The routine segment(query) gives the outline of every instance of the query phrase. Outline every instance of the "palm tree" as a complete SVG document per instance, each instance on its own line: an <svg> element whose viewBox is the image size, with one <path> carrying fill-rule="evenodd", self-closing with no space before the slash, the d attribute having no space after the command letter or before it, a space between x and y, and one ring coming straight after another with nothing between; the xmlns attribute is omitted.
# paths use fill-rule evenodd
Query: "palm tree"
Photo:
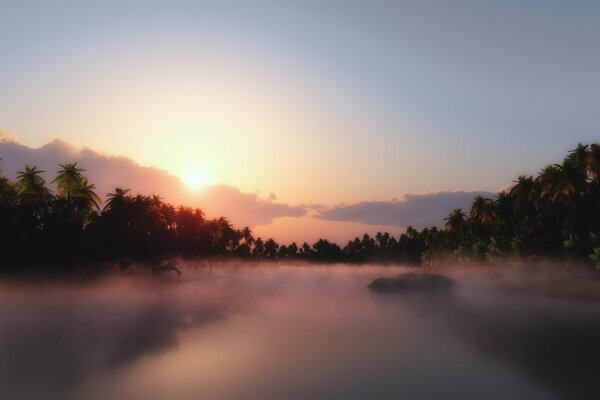
<svg viewBox="0 0 600 400"><path fill-rule="evenodd" d="M277 257L279 246L276 241L272 238L270 238L265 242L264 247L264 255L268 258L274 261Z"/></svg>
<svg viewBox="0 0 600 400"><path fill-rule="evenodd" d="M45 185L45 181L40 174L45 172L36 168L38 167L26 165L24 171L17 171L17 181L16 186L22 202L26 204L46 205L47 202L52 199L52 193Z"/></svg>
<svg viewBox="0 0 600 400"><path fill-rule="evenodd" d="M581 219L579 207L582 196L586 190L587 180L586 166L578 158L569 156L564 159L563 164L556 164L544 168L538 178L541 189L541 195L549 201L554 206L554 211L556 215L556 225L558 233L566 236L567 239L563 241L564 247L571 251L578 242L579 232L581 230L576 229L577 221ZM562 226L566 231L560 232Z"/></svg>
<svg viewBox="0 0 600 400"><path fill-rule="evenodd" d="M494 202L490 199L478 195L474 199L471 208L470 212L470 216L473 220L477 221L483 225L485 225L491 222L495 219L496 215L494 208Z"/></svg>
<svg viewBox="0 0 600 400"><path fill-rule="evenodd" d="M418 235L418 231L413 227L409 225L407 228L405 233L407 238L411 240L415 240Z"/></svg>
<svg viewBox="0 0 600 400"><path fill-rule="evenodd" d="M552 203L555 203L560 196L560 189L556 190L560 184L561 179L562 179L560 170L554 165L549 165L542 169L536 180L539 184L540 190L540 194L541 198L548 200Z"/></svg>
<svg viewBox="0 0 600 400"><path fill-rule="evenodd" d="M0 177L0 205L11 206L15 205L18 197L18 194L15 186L8 178L4 177Z"/></svg>
<svg viewBox="0 0 600 400"><path fill-rule="evenodd" d="M312 255L313 251L308 243L304 242L301 247L301 255L305 257L306 258L310 258Z"/></svg>
<svg viewBox="0 0 600 400"><path fill-rule="evenodd" d="M252 234L252 232L248 226L247 226L243 228L240 233L242 238L243 238L245 243L249 246L251 246L254 242L254 238Z"/></svg>
<svg viewBox="0 0 600 400"><path fill-rule="evenodd" d="M298 254L298 249L299 251L297 244L294 242L291 243L291 244L287 246L287 256L290 257L296 257Z"/></svg>
<svg viewBox="0 0 600 400"><path fill-rule="evenodd" d="M555 203L559 200L567 198L573 198L580 195L585 188L586 180L586 175L583 164L581 165L570 157L566 157L562 164L555 164L544 168L538 177L537 180L540 185L542 197L548 199L551 203Z"/></svg>
<svg viewBox="0 0 600 400"><path fill-rule="evenodd" d="M187 252L192 252L197 251L200 246L201 231L204 223L204 213L199 209L192 209L191 207L179 206L175 214L175 226L176 234L179 239L180 248Z"/></svg>
<svg viewBox="0 0 600 400"><path fill-rule="evenodd" d="M496 200L494 201L494 205L496 216L497 226L504 236L512 236L512 231L514 227L515 220L514 205L514 199L505 191L501 191L497 196Z"/></svg>
<svg viewBox="0 0 600 400"><path fill-rule="evenodd" d="M73 163L59 164L61 168L58 172L57 177L51 183L57 183L58 191L59 195L69 200L70 200L73 192L83 184L83 178L81 174L85 170L77 167L77 162Z"/></svg>
<svg viewBox="0 0 600 400"><path fill-rule="evenodd" d="M99 196L95 193L95 184L89 184L87 179L84 178L80 181L78 186L69 191L69 196L76 200L78 207L83 211L100 210L100 205L101 200Z"/></svg>
<svg viewBox="0 0 600 400"><path fill-rule="evenodd" d="M239 243L239 236L237 230L234 229L233 226L226 217L219 217L217 221L221 227L222 235L220 247L220 252L234 252L237 247Z"/></svg>
<svg viewBox="0 0 600 400"><path fill-rule="evenodd" d="M164 223L167 229L171 231L175 231L177 226L176 221L177 213L174 206L168 203L161 202L158 206L158 212L161 216Z"/></svg>
<svg viewBox="0 0 600 400"><path fill-rule="evenodd" d="M224 217L220 217L220 218L207 221L205 225L206 232L211 243L211 252L221 254L226 251L231 243L235 240L236 234L228 220ZM212 271L212 259L211 261L211 273Z"/></svg>
<svg viewBox="0 0 600 400"><path fill-rule="evenodd" d="M363 251L365 256L372 256L375 252L375 240L365 233L362 238L361 242L362 250Z"/></svg>
<svg viewBox="0 0 600 400"><path fill-rule="evenodd" d="M235 251L238 255L242 257L246 257L251 255L251 249L254 242L254 238L252 232L250 228L246 226L236 232L236 238L237 242ZM243 244L241 241L243 238Z"/></svg>
<svg viewBox="0 0 600 400"><path fill-rule="evenodd" d="M120 187L116 187L113 193L106 193L107 199L104 207L103 212L108 212L121 205L124 203L127 195L130 191L130 189L124 189Z"/></svg>
<svg viewBox="0 0 600 400"><path fill-rule="evenodd" d="M512 216L514 206L512 197L505 191L503 191L498 194L496 199L494 203L497 217L507 220Z"/></svg>
<svg viewBox="0 0 600 400"><path fill-rule="evenodd" d="M446 221L445 226L448 232L457 233L461 233L464 227L466 220L466 214L460 209L454 209L448 217L444 219Z"/></svg>
<svg viewBox="0 0 600 400"><path fill-rule="evenodd" d="M575 165L581 168L585 168L587 156L588 156L588 151L589 145L583 145L582 143L578 143L577 147L569 152L567 158L571 160Z"/></svg>
<svg viewBox="0 0 600 400"><path fill-rule="evenodd" d="M375 239L377 243L377 247L381 250L384 250L388 248L390 240L390 234L386 232L382 234L381 232L377 232Z"/></svg>
<svg viewBox="0 0 600 400"><path fill-rule="evenodd" d="M263 240L260 237L255 240L254 244L253 253L254 256L260 258L263 256L265 249Z"/></svg>
<svg viewBox="0 0 600 400"><path fill-rule="evenodd" d="M514 181L515 184L509 192L510 196L515 200L515 209L527 213L533 209L537 200L538 190L536 183L532 176L520 175L516 181Z"/></svg>

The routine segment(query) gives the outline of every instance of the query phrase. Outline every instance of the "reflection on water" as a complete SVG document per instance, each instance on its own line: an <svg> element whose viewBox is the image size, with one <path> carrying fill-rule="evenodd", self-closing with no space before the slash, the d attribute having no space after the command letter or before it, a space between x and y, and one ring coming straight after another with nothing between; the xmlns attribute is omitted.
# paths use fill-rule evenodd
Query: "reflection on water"
<svg viewBox="0 0 600 400"><path fill-rule="evenodd" d="M364 288L373 277L398 273L398 268L356 267L260 267L238 268L222 265L210 275L203 270L187 271L182 280L174 282L149 282L136 279L115 278L92 284L39 286L3 285L0 290L0 399L261 399L423 399L474 398L499 399L600 398L600 391L595 385L600 357L600 306L595 304L460 290L451 298L380 296Z"/></svg>

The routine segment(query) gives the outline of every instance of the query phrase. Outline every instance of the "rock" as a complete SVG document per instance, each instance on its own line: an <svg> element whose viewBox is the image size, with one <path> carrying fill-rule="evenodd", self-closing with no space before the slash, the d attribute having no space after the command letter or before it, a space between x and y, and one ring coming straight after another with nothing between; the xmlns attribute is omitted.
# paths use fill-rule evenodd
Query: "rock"
<svg viewBox="0 0 600 400"><path fill-rule="evenodd" d="M451 278L436 274L424 274L407 273L392 277L382 277L374 279L367 287L376 292L384 293L391 292L405 293L406 292L448 292L454 288L455 283Z"/></svg>

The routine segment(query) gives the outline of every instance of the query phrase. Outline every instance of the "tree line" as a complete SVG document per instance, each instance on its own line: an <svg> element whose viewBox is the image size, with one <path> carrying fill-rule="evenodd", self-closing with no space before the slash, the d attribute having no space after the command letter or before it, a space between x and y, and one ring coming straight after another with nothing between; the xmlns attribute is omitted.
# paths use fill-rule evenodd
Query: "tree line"
<svg viewBox="0 0 600 400"><path fill-rule="evenodd" d="M510 190L500 192L493 198L475 197L469 210L455 209L445 219L443 228L432 227L419 230L409 227L397 238L387 233L378 233L373 237L367 234L349 241L344 247L323 238L314 243L280 245L273 239L256 238L248 227L237 229L224 217L208 219L200 208L172 205L156 195L131 194L128 189L118 188L106 195L104 206L94 187L84 176L85 171L75 163L62 164L53 181L56 191L51 190L42 176L43 171L28 165L17 173L15 181L0 175L0 241L2 245L0 267L64 265L124 259L151 260L166 256L234 257L259 260L297 259L313 261L365 262L369 261L436 264L443 262L491 262L517 256L522 257L536 255L561 259L589 259L600 268L600 144L579 145L559 164L552 164L542 169L537 176L520 175Z"/></svg>
<svg viewBox="0 0 600 400"><path fill-rule="evenodd" d="M469 211L456 209L446 218L444 232L431 241L421 256L426 263L434 263L440 259L449 258L455 261L471 260L482 261L493 261L509 256L529 256L534 255L557 259L589 260L600 268L600 145L596 143L588 145L580 144L569 152L562 162L546 166L536 176L528 175L519 176L510 190L500 192L494 199L475 196Z"/></svg>

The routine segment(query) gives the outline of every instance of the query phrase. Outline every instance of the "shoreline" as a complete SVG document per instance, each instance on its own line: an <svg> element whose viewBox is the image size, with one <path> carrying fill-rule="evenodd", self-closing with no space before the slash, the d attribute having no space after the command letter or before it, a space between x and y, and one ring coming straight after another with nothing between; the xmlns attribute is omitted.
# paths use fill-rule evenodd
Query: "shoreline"
<svg viewBox="0 0 600 400"><path fill-rule="evenodd" d="M408 271L419 273L434 273L453 278L461 287L523 295L598 302L600 298L600 271L592 269L587 266L570 263L544 262L532 265L520 262L508 262L501 264L442 265L433 267L399 264L366 263L362 264L348 263L326 263L267 261L261 262L238 260L219 260L214 262L214 268L232 267L237 268L252 268L260 266L268 266L272 268L290 267L318 268L324 266L334 268L342 266L349 268L390 268L404 268ZM107 278L111 276L121 278L171 281L179 278L155 275L143 264L139 265L133 270L123 273L110 263L100 263L96 265L86 264L79 268L69 268L60 273L56 271L46 271L42 268L28 268L21 270L5 270L0 273L0 282L5 283L33 284L40 283L65 283L82 284ZM197 261L183 260L179 264L184 275L189 271L209 268L206 258ZM382 272L381 276L393 275L389 274Z"/></svg>

